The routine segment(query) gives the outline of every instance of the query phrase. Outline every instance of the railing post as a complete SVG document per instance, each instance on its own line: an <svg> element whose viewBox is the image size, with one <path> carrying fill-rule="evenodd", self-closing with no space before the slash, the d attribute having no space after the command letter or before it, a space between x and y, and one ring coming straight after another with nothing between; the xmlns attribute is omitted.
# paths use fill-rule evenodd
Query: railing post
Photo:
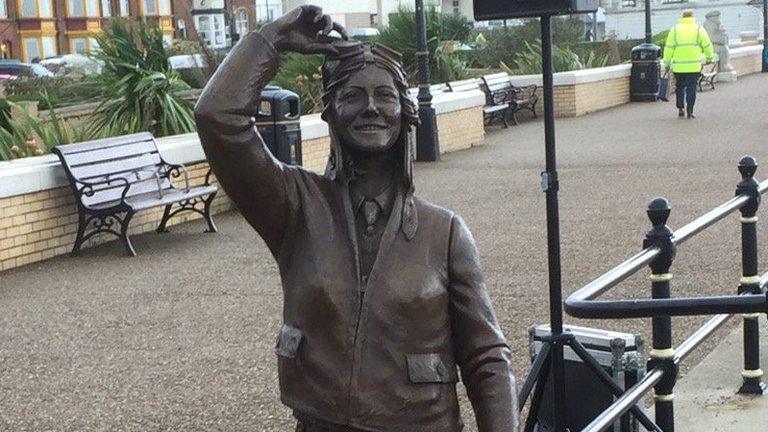
<svg viewBox="0 0 768 432"><path fill-rule="evenodd" d="M673 390L677 377L677 368L673 360L675 351L672 346L671 316L656 316L652 319L653 333L653 347L649 355L650 359L648 366L648 371L661 366L665 371L662 379L654 388L655 412L655 421L664 432L674 432ZM665 198L655 198L648 205L647 214L653 226L651 230L647 232L643 244L643 248L654 246L660 247L660 253L649 265L652 273L649 277L652 283L652 298L657 299L670 298L670 281L672 277L669 271L676 252L675 246L672 240L673 233L666 223L672 209Z"/></svg>
<svg viewBox="0 0 768 432"><path fill-rule="evenodd" d="M757 167L757 162L755 158L750 156L744 156L739 162L738 169L742 177L741 182L737 185L736 196L745 194L750 196L750 200L740 208L741 218L742 275L738 289L739 293L761 294L758 272L757 225L758 218L756 214L760 203L759 183L754 177ZM766 387L762 380L763 372L760 367L759 336L759 314L743 314L744 326L743 338L744 342L744 369L742 373L743 383L738 392L744 394L764 394Z"/></svg>

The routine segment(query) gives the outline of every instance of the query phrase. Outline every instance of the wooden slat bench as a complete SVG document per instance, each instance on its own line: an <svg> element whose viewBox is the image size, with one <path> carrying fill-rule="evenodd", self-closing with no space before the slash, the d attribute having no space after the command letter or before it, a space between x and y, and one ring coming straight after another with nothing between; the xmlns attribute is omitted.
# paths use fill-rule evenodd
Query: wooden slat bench
<svg viewBox="0 0 768 432"><path fill-rule="evenodd" d="M469 79L451 82L448 85L452 92L475 90L483 90L486 96L486 103L483 108L484 118L487 124L491 123L494 118L499 118L504 123L505 127L509 127L506 119L508 110L510 107L506 93L492 94L485 90L481 81L477 79Z"/></svg>
<svg viewBox="0 0 768 432"><path fill-rule="evenodd" d="M207 222L209 233L218 231L211 217L211 204L217 192L217 187L210 184L210 169L202 186L190 187L187 171L183 165L166 163L160 154L153 136L149 132L66 145L55 147L52 151L59 157L67 176L78 206L78 229L72 254L77 256L84 241L98 233L109 233L118 236L122 241L127 252L132 256L136 255L128 234L129 223L136 212L159 206L165 206L162 218L157 229L158 233L167 232L166 223L172 217L182 212L195 212L201 214ZM171 178L182 177L185 183L183 188L174 187ZM179 208L172 209L177 203ZM197 208L202 203L203 209Z"/></svg>
<svg viewBox="0 0 768 432"><path fill-rule="evenodd" d="M518 87L511 85L508 73L503 72L499 73L482 76L483 89L486 93L486 98L489 103L508 104L508 109L504 111L502 119L506 127L508 125L507 116L511 115L514 124L517 124L516 113L521 110L526 109L531 111L537 118L536 107L539 98L536 94L537 86L533 85Z"/></svg>
<svg viewBox="0 0 768 432"><path fill-rule="evenodd" d="M715 89L714 83L716 79L719 72L719 61L717 61L708 66L705 65L702 69L700 76L698 78L698 86L700 91L703 91L703 84L705 83L709 85L711 90Z"/></svg>

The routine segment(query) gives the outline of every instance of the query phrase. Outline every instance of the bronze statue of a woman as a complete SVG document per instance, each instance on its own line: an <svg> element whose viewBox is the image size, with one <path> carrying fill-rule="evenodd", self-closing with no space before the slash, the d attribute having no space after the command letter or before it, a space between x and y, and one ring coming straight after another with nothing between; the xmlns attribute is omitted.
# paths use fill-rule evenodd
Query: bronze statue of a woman
<svg viewBox="0 0 768 432"><path fill-rule="evenodd" d="M399 54L381 45L371 46L343 40L331 41L327 34L335 30L346 39L345 30L314 6L302 6L247 36L237 44L206 87L195 109L198 131L209 162L224 189L266 243L279 266L284 295L283 320L276 346L282 402L293 410L300 431L317 432L395 431L400 432L456 432L462 429L456 391L459 368L481 432L511 432L517 430L517 404L509 350L496 319L484 285L473 240L463 221L451 212L414 197L408 131L418 120L414 104L409 97ZM269 153L253 125L262 90L278 71L278 52L325 53L329 65L325 71L324 119L330 124L331 155L325 175L280 163Z"/></svg>

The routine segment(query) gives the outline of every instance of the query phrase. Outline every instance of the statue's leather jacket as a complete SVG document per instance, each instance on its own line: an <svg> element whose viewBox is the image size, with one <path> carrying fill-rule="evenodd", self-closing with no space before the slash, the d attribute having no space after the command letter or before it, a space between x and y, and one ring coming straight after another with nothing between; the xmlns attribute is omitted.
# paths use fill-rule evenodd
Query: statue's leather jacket
<svg viewBox="0 0 768 432"><path fill-rule="evenodd" d="M459 370L476 415L479 432L509 432L517 430L517 405L508 347L495 317L484 284L473 239L462 220L451 212L414 198L419 227L409 241L400 227L405 194L399 193L381 241L378 257L366 281L359 276L356 239L347 181L342 176L334 179L298 167L283 165L270 154L253 125L263 87L275 76L279 64L272 44L255 31L236 46L208 84L195 108L198 132L209 161L222 187L264 240L278 263L284 294L283 325L275 339L282 401L300 415L368 431L427 432L452 432L462 430L456 391Z"/></svg>

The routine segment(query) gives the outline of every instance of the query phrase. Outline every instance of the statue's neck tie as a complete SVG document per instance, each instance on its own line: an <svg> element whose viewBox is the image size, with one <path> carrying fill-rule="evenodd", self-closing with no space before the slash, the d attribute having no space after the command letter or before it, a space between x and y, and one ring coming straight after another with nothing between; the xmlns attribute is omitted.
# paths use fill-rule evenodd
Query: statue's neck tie
<svg viewBox="0 0 768 432"><path fill-rule="evenodd" d="M374 252L378 246L376 233L375 224L381 212L379 205L374 201L366 200L363 204L362 209L364 218L366 223L366 227L362 237L362 247L365 252L370 253Z"/></svg>

